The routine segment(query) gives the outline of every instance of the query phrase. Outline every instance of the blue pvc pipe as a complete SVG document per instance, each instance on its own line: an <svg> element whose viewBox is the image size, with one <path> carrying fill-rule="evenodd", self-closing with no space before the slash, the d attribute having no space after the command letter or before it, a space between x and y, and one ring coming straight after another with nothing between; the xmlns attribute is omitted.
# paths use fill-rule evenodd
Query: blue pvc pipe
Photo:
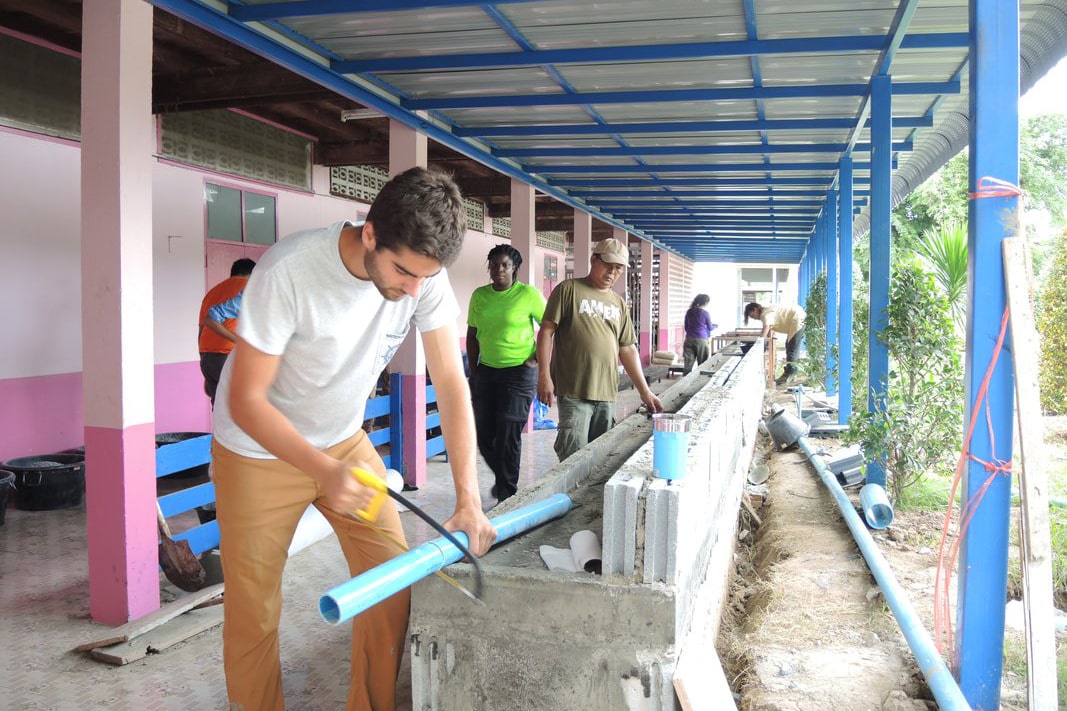
<svg viewBox="0 0 1067 711"><path fill-rule="evenodd" d="M914 609L906 593L895 578L891 568L878 549L876 544L834 475L814 453L805 437L801 437L797 442L832 495L870 570L877 582L905 637L934 696L939 708L943 711L971 711L971 708Z"/></svg>
<svg viewBox="0 0 1067 711"><path fill-rule="evenodd" d="M445 567L462 559L463 555L455 545L442 537L418 546L331 589L320 598L319 611L325 621L335 625L348 620L388 597ZM556 494L548 498L504 514L490 520L498 534L495 543L499 543L546 522L564 515L572 508L571 498L564 494ZM466 546L469 540L464 532L455 532L455 536Z"/></svg>
<svg viewBox="0 0 1067 711"><path fill-rule="evenodd" d="M885 489L878 484L866 484L860 491L859 496L862 508L867 522L870 527L879 530L887 528L892 522L894 518L894 511L888 499Z"/></svg>

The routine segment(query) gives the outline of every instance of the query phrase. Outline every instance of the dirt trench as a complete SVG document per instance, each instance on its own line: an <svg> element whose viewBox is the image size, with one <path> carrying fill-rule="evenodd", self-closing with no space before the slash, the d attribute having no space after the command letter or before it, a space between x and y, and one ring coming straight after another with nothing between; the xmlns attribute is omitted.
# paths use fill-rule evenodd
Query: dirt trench
<svg viewBox="0 0 1067 711"><path fill-rule="evenodd" d="M937 707L897 623L884 600L834 502L804 455L797 448L776 452L769 437L761 433L752 466L765 465L770 469L765 500L754 496L752 513L743 508L738 533L739 541L730 599L721 624L718 648L741 711L850 711L854 710L923 711ZM928 630L932 630L932 597L942 516L930 513L898 514L892 527L872 533ZM1002 710L1026 708L1025 679L1005 672ZM829 452L842 446L838 439L811 439ZM783 393L770 396L786 407L793 401ZM857 489L849 493L858 507Z"/></svg>

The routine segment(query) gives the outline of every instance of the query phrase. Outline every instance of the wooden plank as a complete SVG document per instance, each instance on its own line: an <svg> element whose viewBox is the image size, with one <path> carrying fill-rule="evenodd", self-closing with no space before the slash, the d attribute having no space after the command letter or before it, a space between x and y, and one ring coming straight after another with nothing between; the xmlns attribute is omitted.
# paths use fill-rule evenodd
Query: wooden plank
<svg viewBox="0 0 1067 711"><path fill-rule="evenodd" d="M202 632L222 624L223 620L223 608L219 606L192 610L144 634L123 642L105 647L92 649L90 653L93 658L106 663L121 666L144 658L149 654L159 653Z"/></svg>
<svg viewBox="0 0 1067 711"><path fill-rule="evenodd" d="M679 658L673 678L675 692L683 711L737 711L737 707L716 650L712 648L686 650Z"/></svg>
<svg viewBox="0 0 1067 711"><path fill-rule="evenodd" d="M1032 711L1053 711L1058 708L1054 601L1047 479L1047 454L1044 443L1044 428L1038 383L1040 342L1036 329L1032 297L1033 290L1028 246L1024 238L1012 237L1003 240L1004 269L1011 328L1011 353L1014 367L1021 468L1019 483L1021 506L1021 555L1025 630L1028 670L1028 708Z"/></svg>
<svg viewBox="0 0 1067 711"><path fill-rule="evenodd" d="M224 589L224 584L221 583L184 596L143 617L112 629L107 636L80 645L71 651L82 652L127 641L145 633L161 625L204 602L222 594Z"/></svg>

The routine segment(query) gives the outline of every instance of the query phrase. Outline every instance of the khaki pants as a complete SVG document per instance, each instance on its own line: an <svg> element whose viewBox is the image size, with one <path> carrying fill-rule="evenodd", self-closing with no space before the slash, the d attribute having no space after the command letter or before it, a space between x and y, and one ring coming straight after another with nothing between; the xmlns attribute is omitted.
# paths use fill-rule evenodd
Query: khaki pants
<svg viewBox="0 0 1067 711"><path fill-rule="evenodd" d="M307 506L313 503L334 528L353 577L396 556L400 550L364 523L339 514L323 506L316 482L290 465L277 459L256 459L240 456L215 443L212 447L213 468L221 546L221 558L225 583L223 647L224 666L231 711L283 711L285 707L282 687L278 629L281 611L282 573L296 526ZM407 588L359 615L353 624L351 682L346 709L350 711L394 711L395 689L409 617L410 594ZM385 467L363 431L325 451L343 461L365 460L383 477ZM377 524L398 540L405 540L399 515L391 499L381 509Z"/></svg>

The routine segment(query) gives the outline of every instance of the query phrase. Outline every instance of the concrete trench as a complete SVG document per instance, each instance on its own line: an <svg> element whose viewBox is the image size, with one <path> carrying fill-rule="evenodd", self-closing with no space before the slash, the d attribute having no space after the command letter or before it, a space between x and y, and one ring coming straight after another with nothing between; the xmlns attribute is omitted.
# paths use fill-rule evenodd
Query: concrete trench
<svg viewBox="0 0 1067 711"><path fill-rule="evenodd" d="M727 348L660 395L667 410L693 416L685 478L669 483L652 475L652 422L642 414L631 416L582 451L553 468L544 478L493 511L499 514L561 492L571 496L575 507L567 516L518 537L482 558L486 605L476 607L433 575L414 586L410 627L413 708L446 711L564 710L653 711L679 708L673 683L680 659L697 671L719 664L714 645L733 556L738 509L755 442L765 388L765 372L760 348L743 357ZM549 572L539 556L540 545L568 548L571 534L588 528L597 534L603 547L603 574ZM470 566L450 565L449 573L469 584Z"/></svg>

